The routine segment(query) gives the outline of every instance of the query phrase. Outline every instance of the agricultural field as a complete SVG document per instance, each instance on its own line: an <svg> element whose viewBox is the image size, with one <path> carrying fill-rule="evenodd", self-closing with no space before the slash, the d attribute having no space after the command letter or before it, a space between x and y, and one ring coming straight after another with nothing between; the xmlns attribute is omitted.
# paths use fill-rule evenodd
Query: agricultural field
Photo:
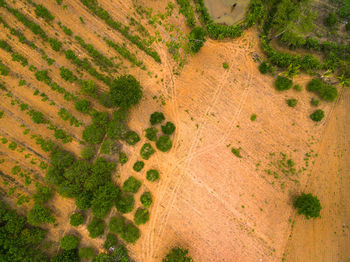
<svg viewBox="0 0 350 262"><path fill-rule="evenodd" d="M346 0L305 2L259 0L239 1L235 10L231 6L234 1L222 1L221 5L213 5L214 1L194 0L157 1L135 0L0 0L0 228L0 261L113 261L172 262L211 261L350 261L349 241L350 207L348 195L350 184L350 157L348 150L350 143L350 87L349 4ZM212 16L216 12L230 15L234 22L228 25Z"/></svg>

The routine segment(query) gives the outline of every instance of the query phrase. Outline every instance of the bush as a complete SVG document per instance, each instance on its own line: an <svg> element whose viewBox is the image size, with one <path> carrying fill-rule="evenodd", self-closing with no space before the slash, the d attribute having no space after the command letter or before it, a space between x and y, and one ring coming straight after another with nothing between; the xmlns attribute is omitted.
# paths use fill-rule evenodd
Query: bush
<svg viewBox="0 0 350 262"><path fill-rule="evenodd" d="M154 127L149 127L151 128L147 128L145 131L146 133L145 137L151 141L155 141L157 140L157 136L158 130Z"/></svg>
<svg viewBox="0 0 350 262"><path fill-rule="evenodd" d="M134 177L132 176L131 176L124 182L123 186L123 190L126 192L136 193L139 189L142 183Z"/></svg>
<svg viewBox="0 0 350 262"><path fill-rule="evenodd" d="M256 120L257 116L256 114L252 114L250 118L250 119L252 122Z"/></svg>
<svg viewBox="0 0 350 262"><path fill-rule="evenodd" d="M29 211L27 216L28 220L28 224L29 223L35 226L39 226L42 223L47 223L52 224L56 222L56 221L55 217L52 216L50 210L43 207L42 205L35 203L33 208Z"/></svg>
<svg viewBox="0 0 350 262"><path fill-rule="evenodd" d="M88 145L84 147L81 152L81 157L84 159L88 160L92 159L95 155L96 154L95 149L96 148L92 145Z"/></svg>
<svg viewBox="0 0 350 262"><path fill-rule="evenodd" d="M134 131L128 131L125 135L125 139L126 143L130 145L134 145L141 140L140 139L140 138L138 134Z"/></svg>
<svg viewBox="0 0 350 262"><path fill-rule="evenodd" d="M313 121L317 122L321 121L324 117L325 115L323 110L319 109L315 111L310 115L310 117Z"/></svg>
<svg viewBox="0 0 350 262"><path fill-rule="evenodd" d="M94 191L93 198L91 202L92 207L91 205L93 215L100 218L105 218L108 214L110 210L113 206L115 200L117 200L120 196L120 189L112 184L113 183L109 182L104 185L101 186L100 185L98 189Z"/></svg>
<svg viewBox="0 0 350 262"><path fill-rule="evenodd" d="M121 165L125 164L128 160L128 158L126 154L127 153L121 152L119 154L119 162Z"/></svg>
<svg viewBox="0 0 350 262"><path fill-rule="evenodd" d="M53 191L50 187L46 187L38 183L35 184L36 190L36 194L33 195L34 202L40 204L42 204L46 202L50 199L51 199L52 195L53 195Z"/></svg>
<svg viewBox="0 0 350 262"><path fill-rule="evenodd" d="M92 193L84 191L77 196L76 201L76 205L78 209L82 210L86 210L90 208L91 207L92 195L93 197Z"/></svg>
<svg viewBox="0 0 350 262"><path fill-rule="evenodd" d="M298 101L298 100L293 98L291 99L287 99L286 102L287 103L289 107L295 107L297 105Z"/></svg>
<svg viewBox="0 0 350 262"><path fill-rule="evenodd" d="M336 14L332 12L330 12L328 16L324 21L324 24L329 27L332 27L337 23L338 19Z"/></svg>
<svg viewBox="0 0 350 262"><path fill-rule="evenodd" d="M81 99L81 100L76 101L74 105L76 110L77 110L83 113L88 114L90 110L90 103L89 101L85 99Z"/></svg>
<svg viewBox="0 0 350 262"><path fill-rule="evenodd" d="M298 84L297 84L293 86L293 89L299 92L302 91L302 86Z"/></svg>
<svg viewBox="0 0 350 262"><path fill-rule="evenodd" d="M86 247L84 248L79 248L78 255L79 253L79 258L84 259L88 259L90 260L97 256L96 251L93 247Z"/></svg>
<svg viewBox="0 0 350 262"><path fill-rule="evenodd" d="M44 116L42 112L31 110L29 111L31 112L29 112L33 122L37 124L40 124L48 122L46 121Z"/></svg>
<svg viewBox="0 0 350 262"><path fill-rule="evenodd" d="M312 106L318 106L320 102L320 100L313 98L312 98L310 103L311 103Z"/></svg>
<svg viewBox="0 0 350 262"><path fill-rule="evenodd" d="M320 202L317 197L309 193L309 194L302 193L302 194L295 199L293 206L298 209L298 214L304 214L307 219L320 217L320 212L322 208Z"/></svg>
<svg viewBox="0 0 350 262"><path fill-rule="evenodd" d="M170 138L168 137L170 136L163 135L165 136L160 136L156 143L156 146L160 151L165 152L169 151L170 150L172 146L172 142Z"/></svg>
<svg viewBox="0 0 350 262"><path fill-rule="evenodd" d="M346 31L349 32L350 30L350 22L347 22L345 26Z"/></svg>
<svg viewBox="0 0 350 262"><path fill-rule="evenodd" d="M150 192L145 192L141 195L140 200L141 203L144 207L149 208L151 206L152 202L152 196Z"/></svg>
<svg viewBox="0 0 350 262"><path fill-rule="evenodd" d="M153 125L163 122L165 119L164 114L160 112L154 112L152 115L151 113L150 120L151 125Z"/></svg>
<svg viewBox="0 0 350 262"><path fill-rule="evenodd" d="M173 134L176 128L174 124L171 122L167 122L165 125L161 126L162 131L165 135L169 135Z"/></svg>
<svg viewBox="0 0 350 262"><path fill-rule="evenodd" d="M101 219L94 216L92 220L87 227L88 233L89 231L89 236L92 238L96 238L99 236L103 235L105 230L106 225L104 221L104 220Z"/></svg>
<svg viewBox="0 0 350 262"><path fill-rule="evenodd" d="M133 166L133 170L137 172L141 171L142 170L144 166L144 162L142 161L137 161Z"/></svg>
<svg viewBox="0 0 350 262"><path fill-rule="evenodd" d="M84 129L83 134L82 136L85 141L91 144L100 144L102 141L105 135L105 130L94 124L88 126Z"/></svg>
<svg viewBox="0 0 350 262"><path fill-rule="evenodd" d="M138 228L134 225L130 223L125 225L122 234L121 232L121 237L125 242L130 243L135 243L136 241L140 236L140 232Z"/></svg>
<svg viewBox="0 0 350 262"><path fill-rule="evenodd" d="M129 194L124 194L116 200L116 207L119 212L124 214L127 213L131 212L134 208L134 199L133 195Z"/></svg>
<svg viewBox="0 0 350 262"><path fill-rule="evenodd" d="M79 243L79 238L73 235L65 235L60 241L60 245L61 249L66 250L71 250L76 249Z"/></svg>
<svg viewBox="0 0 350 262"><path fill-rule="evenodd" d="M40 17L44 18L47 22L49 22L53 20L54 20L54 16L50 13L48 9L46 9L43 5L39 4L37 4L35 10L34 9L35 13L35 14L39 16Z"/></svg>
<svg viewBox="0 0 350 262"><path fill-rule="evenodd" d="M113 235L115 234L108 233L106 237L106 239L104 243L104 247L107 251L108 250L112 247L115 247L117 245L118 241L117 236Z"/></svg>
<svg viewBox="0 0 350 262"><path fill-rule="evenodd" d="M8 75L10 71L9 68L0 62L0 75L5 76L7 76Z"/></svg>
<svg viewBox="0 0 350 262"><path fill-rule="evenodd" d="M268 62L264 61L259 65L258 69L259 68L260 73L265 74L266 74L272 71L272 67L271 66Z"/></svg>
<svg viewBox="0 0 350 262"><path fill-rule="evenodd" d="M48 40L51 47L54 51L59 52L62 46L62 43L56 39L54 38L49 38Z"/></svg>
<svg viewBox="0 0 350 262"><path fill-rule="evenodd" d="M142 208L138 208L136 212L135 211L134 220L136 225L145 224L149 219L149 213L147 209Z"/></svg>
<svg viewBox="0 0 350 262"><path fill-rule="evenodd" d="M185 16L186 20L186 24L190 27L196 26L195 25L196 22L194 14L192 7L190 3L190 1L186 0L177 0L178 5L179 3L180 8L179 12L183 14Z"/></svg>
<svg viewBox="0 0 350 262"><path fill-rule="evenodd" d="M155 152L155 151L151 145L150 143L145 143L142 147L140 151L140 154L143 159L148 160Z"/></svg>
<svg viewBox="0 0 350 262"><path fill-rule="evenodd" d="M64 67L60 67L60 75L64 80L69 82L72 83L77 80L77 78L73 73L73 72L69 70L70 69Z"/></svg>
<svg viewBox="0 0 350 262"><path fill-rule="evenodd" d="M162 261L163 262L193 262L193 259L189 256L188 255L188 250L183 249L178 247L176 247L171 250Z"/></svg>
<svg viewBox="0 0 350 262"><path fill-rule="evenodd" d="M108 138L102 143L101 148L101 152L104 154L108 154L110 155L118 152L119 150L119 148L116 142L113 140L109 138Z"/></svg>
<svg viewBox="0 0 350 262"><path fill-rule="evenodd" d="M110 232L117 234L121 234L123 232L125 225L125 218L121 216L116 216L111 218L109 225Z"/></svg>
<svg viewBox="0 0 350 262"><path fill-rule="evenodd" d="M159 173L158 171L154 169L151 169L147 171L146 176L147 180L148 180L153 182L158 180L159 178Z"/></svg>
<svg viewBox="0 0 350 262"><path fill-rule="evenodd" d="M61 150L57 149L59 150L54 150L51 154L50 159L53 166L61 170L67 168L72 165L75 159L74 155L71 153L67 151Z"/></svg>
<svg viewBox="0 0 350 262"><path fill-rule="evenodd" d="M91 80L83 80L81 84L81 89L83 94L89 95L93 97L95 97L97 96L97 92L98 90L95 82Z"/></svg>
<svg viewBox="0 0 350 262"><path fill-rule="evenodd" d="M241 158L242 158L242 157L240 153L241 148L232 148L231 151L236 157Z"/></svg>
<svg viewBox="0 0 350 262"><path fill-rule="evenodd" d="M75 213L71 215L70 218L70 224L73 226L78 226L83 224L84 222L84 218L82 214L78 213Z"/></svg>
<svg viewBox="0 0 350 262"><path fill-rule="evenodd" d="M312 79L307 85L307 90L314 93L318 94L323 100L328 101L333 101L337 98L338 94L338 92L336 88L330 85L328 85L322 82L322 80L318 78L314 78L316 79Z"/></svg>
<svg viewBox="0 0 350 262"><path fill-rule="evenodd" d="M193 54L198 53L203 46L206 41L206 34L205 30L201 27L196 27L192 29L189 35L189 48Z"/></svg>
<svg viewBox="0 0 350 262"><path fill-rule="evenodd" d="M130 108L130 107L138 104L142 97L142 88L139 82L131 75L124 75L113 81L112 85L110 87L110 91L111 99L114 105L123 108Z"/></svg>
<svg viewBox="0 0 350 262"><path fill-rule="evenodd" d="M291 80L287 78L282 76L278 76L276 80L275 81L275 88L280 91L287 90L291 88L293 84L292 80Z"/></svg>
<svg viewBox="0 0 350 262"><path fill-rule="evenodd" d="M99 103L107 108L112 108L114 106L111 96L109 92L103 92L99 94L98 99Z"/></svg>

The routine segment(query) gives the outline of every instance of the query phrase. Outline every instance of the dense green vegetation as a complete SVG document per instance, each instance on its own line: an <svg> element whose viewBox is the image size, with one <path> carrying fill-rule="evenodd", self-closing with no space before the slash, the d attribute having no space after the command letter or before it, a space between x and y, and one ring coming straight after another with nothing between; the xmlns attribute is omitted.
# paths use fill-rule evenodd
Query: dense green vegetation
<svg viewBox="0 0 350 262"><path fill-rule="evenodd" d="M292 80L291 80L287 78L282 76L278 76L276 80L275 81L275 87L278 91L282 91L287 90L291 88L292 88L293 84Z"/></svg>
<svg viewBox="0 0 350 262"><path fill-rule="evenodd" d="M302 193L302 194L295 199L294 203L294 207L298 209L298 214L304 214L307 219L320 217L320 212L322 208L320 202L317 197L309 193L309 194Z"/></svg>
<svg viewBox="0 0 350 262"><path fill-rule="evenodd" d="M174 124L171 122L166 122L166 124L161 126L162 131L165 135L169 135L173 134L176 128Z"/></svg>
<svg viewBox="0 0 350 262"><path fill-rule="evenodd" d="M137 193L142 183L142 182L136 179L135 177L131 176L124 182L123 187L123 191L133 193Z"/></svg>
<svg viewBox="0 0 350 262"><path fill-rule="evenodd" d="M129 108L139 103L139 102L142 97L142 88L140 84L133 76L129 75L119 76L116 80L115 79L110 87L111 100L113 101L114 105L119 107L128 109Z"/></svg>
<svg viewBox="0 0 350 262"><path fill-rule="evenodd" d="M330 85L323 83L321 79L317 78L313 79L307 84L307 90L316 94L319 95L322 100L329 101L333 101L337 98L338 94L338 92L336 88Z"/></svg>
<svg viewBox="0 0 350 262"><path fill-rule="evenodd" d="M149 127L151 128L148 128L144 131L146 132L145 137L151 141L156 141L157 139L157 137L158 129L154 127Z"/></svg>
<svg viewBox="0 0 350 262"><path fill-rule="evenodd" d="M65 235L60 241L60 245L61 249L66 250L71 250L76 249L79 243L79 238L73 235Z"/></svg>
<svg viewBox="0 0 350 262"><path fill-rule="evenodd" d="M154 169L151 169L147 171L146 176L147 180L148 180L153 182L158 180L159 178L159 173L158 171Z"/></svg>
<svg viewBox="0 0 350 262"><path fill-rule="evenodd" d="M176 0L180 7L180 13L181 13L185 16L187 25L190 27L196 26L195 25L196 22L194 14L193 9L189 0Z"/></svg>
<svg viewBox="0 0 350 262"><path fill-rule="evenodd" d="M148 192L145 192L141 195L140 200L140 201L144 207L149 208L151 206L152 202L152 197L151 193L147 191Z"/></svg>
<svg viewBox="0 0 350 262"><path fill-rule="evenodd" d="M73 226L78 226L84 224L84 216L80 213L73 213L70 217L70 224Z"/></svg>
<svg viewBox="0 0 350 262"><path fill-rule="evenodd" d="M150 117L150 121L151 125L155 125L161 123L165 120L164 114L160 112L156 112L152 113Z"/></svg>
<svg viewBox="0 0 350 262"><path fill-rule="evenodd" d="M320 122L324 117L325 115L323 110L319 109L315 111L310 115L310 117L311 119L316 122Z"/></svg>
<svg viewBox="0 0 350 262"><path fill-rule="evenodd" d="M141 157L146 160L148 160L155 152L155 151L151 145L150 143L145 143L142 147L140 153Z"/></svg>
<svg viewBox="0 0 350 262"><path fill-rule="evenodd" d="M140 232L138 228L133 224L129 221L128 221L123 217L112 217L109 226L110 232L117 234L125 241L128 243L135 243L136 241L140 236Z"/></svg>
<svg viewBox="0 0 350 262"><path fill-rule="evenodd" d="M203 46L206 40L206 35L207 35L205 31L202 27L196 27L192 29L189 35L189 47L190 51L194 54L198 53L199 51Z"/></svg>
<svg viewBox="0 0 350 262"><path fill-rule="evenodd" d="M136 161L133 166L133 170L137 172L139 172L143 169L144 165L144 162L142 161Z"/></svg>
<svg viewBox="0 0 350 262"><path fill-rule="evenodd" d="M170 138L168 137L170 136L164 135L162 136L160 136L156 143L157 148L161 151L164 152L166 152L170 150L172 146L172 142Z"/></svg>
<svg viewBox="0 0 350 262"><path fill-rule="evenodd" d="M193 260L188 254L188 250L177 247L176 247L172 249L171 250L162 261L163 262L193 262Z"/></svg>

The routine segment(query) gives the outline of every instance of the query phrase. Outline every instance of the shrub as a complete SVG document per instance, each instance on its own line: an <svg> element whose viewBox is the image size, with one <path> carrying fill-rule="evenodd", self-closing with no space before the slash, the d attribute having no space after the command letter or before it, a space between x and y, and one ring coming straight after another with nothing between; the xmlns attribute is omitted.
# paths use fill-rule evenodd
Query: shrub
<svg viewBox="0 0 350 262"><path fill-rule="evenodd" d="M51 47L54 51L59 52L62 46L62 43L56 39L54 38L49 38L48 40Z"/></svg>
<svg viewBox="0 0 350 262"><path fill-rule="evenodd" d="M166 135L170 135L174 133L172 132L174 132L176 128L174 124L171 122L167 122L165 125L161 126L162 132Z"/></svg>
<svg viewBox="0 0 350 262"><path fill-rule="evenodd" d="M151 141L155 141L157 140L157 136L158 130L154 127L149 127L151 128L147 128L146 131L145 129L146 135L145 134L146 138L150 140Z"/></svg>
<svg viewBox="0 0 350 262"><path fill-rule="evenodd" d="M146 176L147 180L148 180L153 182L158 180L159 178L159 173L158 171L154 169L151 169L147 171Z"/></svg>
<svg viewBox="0 0 350 262"><path fill-rule="evenodd" d="M260 72L260 73L265 74L270 73L272 71L272 67L271 66L268 62L264 61L259 65L259 67L258 68Z"/></svg>
<svg viewBox="0 0 350 262"><path fill-rule="evenodd" d="M93 197L92 193L85 191L84 191L77 196L76 201L76 205L78 209L82 210L86 210L90 208L91 207L92 195Z"/></svg>
<svg viewBox="0 0 350 262"><path fill-rule="evenodd" d="M223 64L223 68L226 69L230 68L229 67L228 63L224 62Z"/></svg>
<svg viewBox="0 0 350 262"><path fill-rule="evenodd" d="M104 220L101 219L94 216L92 220L87 227L88 233L89 231L89 236L92 238L96 238L99 236L103 235L105 230L106 225L104 221Z"/></svg>
<svg viewBox="0 0 350 262"><path fill-rule="evenodd" d="M138 134L134 131L128 131L125 135L125 139L126 143L130 145L134 145L141 140L140 139L140 138Z"/></svg>
<svg viewBox="0 0 350 262"><path fill-rule="evenodd" d="M190 3L190 1L186 0L177 0L178 5L179 3L180 8L179 12L183 14L185 16L186 20L186 24L190 27L196 26L195 25L196 22L194 14L192 7Z"/></svg>
<svg viewBox="0 0 350 262"><path fill-rule="evenodd" d="M85 80L81 82L81 89L83 94L90 95L90 96L95 97L97 96L97 92L98 90L95 82L91 80Z"/></svg>
<svg viewBox="0 0 350 262"><path fill-rule="evenodd" d="M84 159L88 160L92 159L95 155L95 149L93 145L88 145L84 147L81 152L81 157Z"/></svg>
<svg viewBox="0 0 350 262"><path fill-rule="evenodd" d="M83 113L88 114L90 110L90 103L89 101L85 99L81 99L81 100L76 101L74 105L76 110L77 110Z"/></svg>
<svg viewBox="0 0 350 262"><path fill-rule="evenodd" d="M138 228L134 225L131 223L125 225L122 234L121 232L121 237L125 242L130 243L135 243L138 238L140 237L140 232Z"/></svg>
<svg viewBox="0 0 350 262"><path fill-rule="evenodd" d="M124 214L127 213L131 212L134 208L134 199L133 195L129 194L124 194L116 200L116 207L119 212Z"/></svg>
<svg viewBox="0 0 350 262"><path fill-rule="evenodd" d="M291 88L293 84L292 80L291 80L287 78L282 76L278 76L276 80L275 81L275 88L280 91L287 90Z"/></svg>
<svg viewBox="0 0 350 262"><path fill-rule="evenodd" d="M101 148L101 152L104 154L110 154L110 155L115 153L118 152L119 148L116 142L113 140L109 138L108 138L102 143Z"/></svg>
<svg viewBox="0 0 350 262"><path fill-rule="evenodd" d="M236 157L241 158L242 158L242 157L240 153L241 148L232 148L231 151Z"/></svg>
<svg viewBox="0 0 350 262"><path fill-rule="evenodd" d="M113 207L114 201L120 197L120 189L112 184L113 183L109 182L104 185L100 186L99 187L95 192L94 192L92 201L91 202L91 206L93 215L100 218L105 218L108 214L111 208Z"/></svg>
<svg viewBox="0 0 350 262"><path fill-rule="evenodd" d="M0 62L0 75L6 76L8 75L10 71L9 68Z"/></svg>
<svg viewBox="0 0 350 262"><path fill-rule="evenodd" d="M32 120L34 123L39 124L45 123L48 121L46 121L44 116L42 112L31 110L30 109L30 113L29 111Z"/></svg>
<svg viewBox="0 0 350 262"><path fill-rule="evenodd" d="M72 165L75 159L74 155L71 153L67 151L61 150L57 149L59 150L54 150L51 154L50 159L53 166L61 170L67 168Z"/></svg>
<svg viewBox="0 0 350 262"><path fill-rule="evenodd" d="M121 216L115 216L111 218L109 225L110 232L117 234L121 234L123 232L125 225L125 218Z"/></svg>
<svg viewBox="0 0 350 262"><path fill-rule="evenodd" d="M107 251L108 250L112 247L115 247L117 245L118 241L117 236L113 234L109 233L108 233L106 237L106 239L104 243L104 247Z"/></svg>
<svg viewBox="0 0 350 262"><path fill-rule="evenodd" d="M134 177L132 176L131 176L124 182L123 186L123 190L126 192L136 193L139 189L142 183Z"/></svg>
<svg viewBox="0 0 350 262"><path fill-rule="evenodd" d="M169 151L170 150L172 146L172 142L170 138L168 137L170 136L162 135L164 136L160 136L156 143L156 146L160 151L165 152Z"/></svg>
<svg viewBox="0 0 350 262"><path fill-rule="evenodd" d="M188 250L177 247L175 247L170 251L162 261L163 262L193 262L193 259L189 256L188 255Z"/></svg>
<svg viewBox="0 0 350 262"><path fill-rule="evenodd" d="M98 99L99 103L107 108L112 108L114 106L111 96L109 92L103 92L99 94Z"/></svg>
<svg viewBox="0 0 350 262"><path fill-rule="evenodd" d="M286 102L287 103L289 107L295 107L297 105L298 101L298 100L293 98L291 99L287 99Z"/></svg>
<svg viewBox="0 0 350 262"><path fill-rule="evenodd" d="M130 108L130 107L138 104L142 97L142 88L139 82L131 75L124 75L113 81L112 85L110 87L110 91L111 99L115 106L117 106L123 108Z"/></svg>
<svg viewBox="0 0 350 262"><path fill-rule="evenodd" d="M256 114L252 114L250 118L251 121L255 121L257 117L257 115Z"/></svg>
<svg viewBox="0 0 350 262"><path fill-rule="evenodd" d="M60 245L61 249L66 250L71 250L76 249L79 243L79 238L73 235L65 235L60 241Z"/></svg>
<svg viewBox="0 0 350 262"><path fill-rule="evenodd" d="M84 129L83 134L82 136L85 141L91 144L100 144L102 141L105 135L105 130L94 124L88 126Z"/></svg>
<svg viewBox="0 0 350 262"><path fill-rule="evenodd" d="M142 170L144 166L144 162L142 161L137 161L133 166L133 170L137 172L141 171Z"/></svg>
<svg viewBox="0 0 350 262"><path fill-rule="evenodd" d="M125 164L128 160L128 158L126 154L127 153L121 152L119 154L119 162L121 165Z"/></svg>
<svg viewBox="0 0 350 262"><path fill-rule="evenodd" d="M320 100L313 98L312 98L310 103L311 103L312 106L318 106L320 102Z"/></svg>
<svg viewBox="0 0 350 262"><path fill-rule="evenodd" d="M36 194L33 195L34 202L40 204L42 204L48 201L52 197L53 193L52 189L50 187L46 187L38 183L35 184L36 190Z"/></svg>
<svg viewBox="0 0 350 262"><path fill-rule="evenodd" d="M142 147L140 151L140 154L143 159L148 160L155 152L155 151L151 145L150 143L145 143Z"/></svg>
<svg viewBox="0 0 350 262"><path fill-rule="evenodd" d="M165 119L164 114L160 112L154 112L152 115L151 113L150 120L151 125L153 125L163 122Z"/></svg>
<svg viewBox="0 0 350 262"><path fill-rule="evenodd" d="M39 4L37 4L35 10L34 9L35 13L35 14L39 16L40 17L44 18L47 22L49 22L53 20L54 20L54 16L50 13L48 9L46 9L43 5Z"/></svg>
<svg viewBox="0 0 350 262"><path fill-rule="evenodd" d="M310 115L310 117L313 121L317 122L321 121L324 118L325 114L324 116L324 111L320 109L319 109L315 111Z"/></svg>
<svg viewBox="0 0 350 262"><path fill-rule="evenodd" d="M189 35L189 47L190 51L194 54L199 52L202 47L203 47L206 40L206 34L205 30L201 27L196 27L192 29Z"/></svg>
<svg viewBox="0 0 350 262"><path fill-rule="evenodd" d="M78 255L79 253L79 258L84 259L88 259L90 260L97 256L96 251L93 247L86 247L84 248L79 248Z"/></svg>
<svg viewBox="0 0 350 262"><path fill-rule="evenodd" d="M73 73L73 72L69 70L70 69L64 67L60 67L60 75L64 80L69 82L72 83L77 80L77 78Z"/></svg>
<svg viewBox="0 0 350 262"><path fill-rule="evenodd" d="M309 194L302 193L302 194L295 199L293 206L298 209L298 214L304 214L307 219L320 217L321 206L320 202L317 197L309 193Z"/></svg>
<svg viewBox="0 0 350 262"><path fill-rule="evenodd" d="M150 192L145 192L141 195L140 200L141 203L144 207L149 208L151 206L152 202L152 196Z"/></svg>
<svg viewBox="0 0 350 262"><path fill-rule="evenodd" d="M84 222L84 218L82 214L78 213L75 213L71 215L70 218L70 224L73 226L78 226L83 224Z"/></svg>
<svg viewBox="0 0 350 262"><path fill-rule="evenodd" d="M293 86L293 89L300 92L301 90L302 92L302 86L298 84L297 84Z"/></svg>
<svg viewBox="0 0 350 262"><path fill-rule="evenodd" d="M33 208L29 211L27 216L28 220L28 224L29 223L35 226L39 226L42 223L47 223L52 224L56 222L56 221L55 217L52 216L50 210L45 208L40 204L35 203Z"/></svg>
<svg viewBox="0 0 350 262"><path fill-rule="evenodd" d="M307 86L307 90L314 93L318 94L323 100L328 101L333 101L337 98L338 94L338 92L336 88L330 85L324 84L321 79L317 78L315 78L310 81Z"/></svg>
<svg viewBox="0 0 350 262"><path fill-rule="evenodd" d="M337 23L338 19L336 14L332 12L330 12L328 16L324 21L324 24L329 27L332 27Z"/></svg>
<svg viewBox="0 0 350 262"><path fill-rule="evenodd" d="M138 208L136 212L135 213L134 217L134 221L136 225L145 224L149 219L149 213L147 209L142 208Z"/></svg>

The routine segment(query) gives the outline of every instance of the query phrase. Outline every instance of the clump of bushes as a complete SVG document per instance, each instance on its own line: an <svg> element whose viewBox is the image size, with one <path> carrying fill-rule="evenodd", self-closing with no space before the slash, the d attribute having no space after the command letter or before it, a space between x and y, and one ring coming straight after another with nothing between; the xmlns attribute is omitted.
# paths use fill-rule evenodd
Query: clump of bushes
<svg viewBox="0 0 350 262"><path fill-rule="evenodd" d="M141 140L140 139L140 138L138 134L134 131L128 131L125 135L125 139L126 143L130 145L134 145Z"/></svg>
<svg viewBox="0 0 350 262"><path fill-rule="evenodd" d="M133 224L130 222L126 222L124 217L112 217L110 221L109 227L111 232L114 233L119 234L122 239L128 243L135 243L136 241L140 236L140 232L138 228Z"/></svg>
<svg viewBox="0 0 350 262"><path fill-rule="evenodd" d="M95 155L96 154L95 149L96 148L92 145L88 145L84 147L81 152L81 157L84 159L88 160L92 159Z"/></svg>
<svg viewBox="0 0 350 262"><path fill-rule="evenodd" d="M258 68L260 72L260 73L265 74L272 72L272 67L268 62L264 61L259 65L259 67Z"/></svg>
<svg viewBox="0 0 350 262"><path fill-rule="evenodd" d="M60 241L60 245L61 249L66 250L71 250L76 249L79 243L79 238L73 235L65 235Z"/></svg>
<svg viewBox="0 0 350 262"><path fill-rule="evenodd" d="M91 80L85 80L81 82L81 90L83 94L89 95L95 98L97 96L97 92L98 90L95 82Z"/></svg>
<svg viewBox="0 0 350 262"><path fill-rule="evenodd" d="M64 67L60 67L60 75L64 80L69 82L72 83L77 80L77 78L73 73L73 72L69 70L70 69Z"/></svg>
<svg viewBox="0 0 350 262"><path fill-rule="evenodd" d="M160 136L156 143L156 146L160 151L165 152L166 152L170 150L172 146L172 142L170 138L168 137L170 136L164 135L162 136Z"/></svg>
<svg viewBox="0 0 350 262"><path fill-rule="evenodd" d="M116 201L116 207L119 212L124 214L127 213L131 212L134 208L134 199L133 195L129 194L123 194L123 195L119 197Z"/></svg>
<svg viewBox="0 0 350 262"><path fill-rule="evenodd" d="M148 191L146 192L145 192L141 195L140 200L141 203L144 207L149 208L151 206L152 202L152 196L150 192Z"/></svg>
<svg viewBox="0 0 350 262"><path fill-rule="evenodd" d="M142 183L134 177L132 176L131 176L124 182L123 187L123 191L133 193L137 193L137 192L141 186Z"/></svg>
<svg viewBox="0 0 350 262"><path fill-rule="evenodd" d="M173 123L168 121L166 124L161 126L162 131L165 135L169 135L173 134L176 128L174 124Z"/></svg>
<svg viewBox="0 0 350 262"><path fill-rule="evenodd" d="M89 101L85 99L81 99L81 100L76 101L74 105L76 110L77 110L83 113L88 114L90 110L90 103Z"/></svg>
<svg viewBox="0 0 350 262"><path fill-rule="evenodd" d="M75 213L71 215L70 218L70 224L73 226L78 226L83 224L84 222L84 216L80 213Z"/></svg>
<svg viewBox="0 0 350 262"><path fill-rule="evenodd" d="M84 248L79 248L78 255L79 253L79 258L84 259L92 259L97 256L96 251L93 247L86 247Z"/></svg>
<svg viewBox="0 0 350 262"><path fill-rule="evenodd" d="M113 139L108 138L102 143L101 148L101 152L104 154L113 154L119 151L119 148L117 144Z"/></svg>
<svg viewBox="0 0 350 262"><path fill-rule="evenodd" d="M108 233L106 237L106 239L104 243L104 247L107 251L108 250L112 247L116 246L118 242L117 236L113 234L109 233Z"/></svg>
<svg viewBox="0 0 350 262"><path fill-rule="evenodd" d="M91 124L84 129L82 136L85 141L91 144L100 144L102 141L105 135L105 130L94 124Z"/></svg>
<svg viewBox="0 0 350 262"><path fill-rule="evenodd" d="M156 112L152 113L150 117L150 121L151 125L155 125L164 121L165 119L164 114L160 112Z"/></svg>
<svg viewBox="0 0 350 262"><path fill-rule="evenodd" d="M175 247L170 251L162 261L163 262L193 262L193 259L189 256L188 255L188 250L177 247Z"/></svg>
<svg viewBox="0 0 350 262"><path fill-rule="evenodd" d="M320 122L324 117L325 115L323 110L319 109L315 111L310 115L310 117L311 119L316 122Z"/></svg>
<svg viewBox="0 0 350 262"><path fill-rule="evenodd" d="M150 143L145 143L142 147L140 151L140 154L143 159L148 160L155 152L155 151L151 145Z"/></svg>
<svg viewBox="0 0 350 262"><path fill-rule="evenodd" d="M130 108L130 107L138 104L142 97L142 88L139 82L131 75L124 75L113 81L112 85L110 87L110 91L111 99L114 105L118 107L125 108Z"/></svg>
<svg viewBox="0 0 350 262"><path fill-rule="evenodd" d="M240 152L241 148L232 148L231 151L236 157L241 158L242 158L241 153Z"/></svg>
<svg viewBox="0 0 350 262"><path fill-rule="evenodd" d="M287 103L289 107L295 107L297 105L298 101L297 99L291 98L292 99L287 99L286 102Z"/></svg>
<svg viewBox="0 0 350 262"><path fill-rule="evenodd" d="M98 217L93 217L92 221L88 224L87 229L89 233L89 237L93 238L97 238L99 236L103 235L105 230L106 225L103 219L97 218Z"/></svg>
<svg viewBox="0 0 350 262"><path fill-rule="evenodd" d="M304 214L307 219L320 217L320 212L322 208L319 199L315 196L309 193L309 194L302 193L302 194L295 199L293 206L298 209L298 214Z"/></svg>
<svg viewBox="0 0 350 262"><path fill-rule="evenodd" d="M151 169L147 171L146 176L147 180L148 180L153 182L158 180L159 178L159 173L158 171L154 169Z"/></svg>
<svg viewBox="0 0 350 262"><path fill-rule="evenodd" d="M120 152L119 155L119 162L121 165L125 164L128 160L128 158L125 152Z"/></svg>
<svg viewBox="0 0 350 262"><path fill-rule="evenodd" d="M157 135L158 131L157 128L153 127L149 127L151 128L147 128L146 131L145 129L146 135L145 134L146 138L150 140L151 141L156 141L157 139Z"/></svg>
<svg viewBox="0 0 350 262"><path fill-rule="evenodd" d="M293 85L293 84L292 80L291 80L287 78L282 76L278 76L276 80L275 81L275 87L278 91L282 91L290 89Z"/></svg>
<svg viewBox="0 0 350 262"><path fill-rule="evenodd" d="M136 225L145 224L149 219L149 211L146 209L142 208L138 208L136 212L135 213L134 217L134 221Z"/></svg>
<svg viewBox="0 0 350 262"><path fill-rule="evenodd" d="M336 14L332 12L330 12L328 16L324 21L324 24L329 27L332 27L337 23L338 19Z"/></svg>
<svg viewBox="0 0 350 262"><path fill-rule="evenodd" d="M323 100L328 101L333 101L337 98L338 94L338 92L336 88L330 85L323 83L321 79L317 78L313 79L307 84L307 90L314 93L318 94Z"/></svg>
<svg viewBox="0 0 350 262"><path fill-rule="evenodd" d="M189 48L190 50L193 54L198 53L203 46L206 40L206 31L201 27L196 27L192 29L189 35Z"/></svg>
<svg viewBox="0 0 350 262"><path fill-rule="evenodd" d="M144 165L144 162L142 161L138 161L134 163L133 168L134 171L139 172L143 169Z"/></svg>

